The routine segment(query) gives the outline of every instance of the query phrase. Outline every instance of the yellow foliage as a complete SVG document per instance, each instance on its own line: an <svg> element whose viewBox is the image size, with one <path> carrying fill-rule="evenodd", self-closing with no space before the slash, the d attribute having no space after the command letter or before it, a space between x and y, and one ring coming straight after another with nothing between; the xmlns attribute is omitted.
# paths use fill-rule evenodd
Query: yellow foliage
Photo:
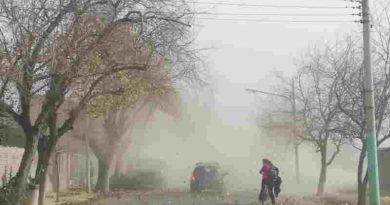
<svg viewBox="0 0 390 205"><path fill-rule="evenodd" d="M117 94L103 94L96 97L92 99L89 103L87 107L87 113L93 117L98 117L106 115L111 112L117 110L125 109L131 107L143 98L149 96L155 96L162 95L169 91L169 88L163 87L153 87L145 82L145 80L139 79L128 79L127 80L125 76L121 76L118 80L125 84L123 91Z"/></svg>

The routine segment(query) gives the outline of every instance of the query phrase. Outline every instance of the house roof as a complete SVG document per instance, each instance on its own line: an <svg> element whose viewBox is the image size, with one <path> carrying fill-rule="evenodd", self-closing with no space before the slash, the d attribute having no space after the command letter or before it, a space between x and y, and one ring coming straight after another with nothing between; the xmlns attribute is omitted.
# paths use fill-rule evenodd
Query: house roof
<svg viewBox="0 0 390 205"><path fill-rule="evenodd" d="M390 152L390 147L387 147L383 148L379 148L378 151L381 152Z"/></svg>

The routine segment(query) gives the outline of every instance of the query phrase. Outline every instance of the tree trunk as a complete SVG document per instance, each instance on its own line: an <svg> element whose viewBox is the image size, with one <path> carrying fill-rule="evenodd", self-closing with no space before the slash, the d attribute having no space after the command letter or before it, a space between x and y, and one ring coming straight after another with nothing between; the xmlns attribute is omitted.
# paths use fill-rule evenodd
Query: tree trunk
<svg viewBox="0 0 390 205"><path fill-rule="evenodd" d="M295 143L294 145L295 161L295 168L296 180L299 185L300 183L300 169L299 164L300 166L299 159L299 144Z"/></svg>
<svg viewBox="0 0 390 205"><path fill-rule="evenodd" d="M317 190L317 195L321 195L324 193L326 181L327 175L327 148L326 144L320 147L321 159L321 168L320 173Z"/></svg>
<svg viewBox="0 0 390 205"><path fill-rule="evenodd" d="M109 185L110 171L110 165L111 167L113 157L111 156L107 156L97 155L98 161L98 177L97 182L95 188L95 192L100 192L106 194L108 193L110 189Z"/></svg>
<svg viewBox="0 0 390 205"><path fill-rule="evenodd" d="M35 152L37 149L38 140L34 135L33 137L32 132L28 133L25 132L26 136L26 142L22 159L18 169L18 171L10 184L11 188L16 192L10 196L8 200L10 201L12 205L17 205L21 204L23 199L26 192L27 184L27 180L29 176L31 168L32 162Z"/></svg>
<svg viewBox="0 0 390 205"><path fill-rule="evenodd" d="M358 203L356 204L361 205L366 205L367 201L367 189L368 175L367 170L364 178L362 182L358 182Z"/></svg>
<svg viewBox="0 0 390 205"><path fill-rule="evenodd" d="M358 203L356 204L361 205L366 205L367 200L366 199L367 193L367 189L368 175L367 171L368 170L364 171L364 162L366 155L366 144L363 139L363 144L362 149L360 153L358 165ZM364 172L364 176L363 174Z"/></svg>
<svg viewBox="0 0 390 205"><path fill-rule="evenodd" d="M47 147L41 147L39 151L38 149L39 156L38 163L36 171L36 175L35 179L36 183L39 183L39 194L38 205L44 205L47 180L49 162L51 154L52 154L54 147L56 143L55 141L52 141L48 143Z"/></svg>
<svg viewBox="0 0 390 205"><path fill-rule="evenodd" d="M51 186L52 190L56 190L57 186L59 182L57 178L58 174L58 173L57 169L52 166L53 167L48 167L47 174L47 176L50 182L51 182ZM50 161L50 164L56 163L55 161L54 163L52 158L48 161Z"/></svg>
<svg viewBox="0 0 390 205"><path fill-rule="evenodd" d="M46 194L45 196L46 191L47 179L48 175L47 177L47 169L45 169L45 171L41 174L43 175L40 180L39 185L39 190L38 205L43 205L45 204L45 200Z"/></svg>
<svg viewBox="0 0 390 205"><path fill-rule="evenodd" d="M327 170L326 166L321 166L321 170L319 180L317 191L317 195L322 195L324 193L326 181L326 174Z"/></svg>
<svg viewBox="0 0 390 205"><path fill-rule="evenodd" d="M96 141L91 140L90 143L90 147L94 153L98 160L98 167L97 180L94 191L96 192L100 192L105 194L109 192L110 190L109 184L110 186L109 180L111 173L113 163L115 159L115 154L117 150L118 146L116 146L115 142L111 142L110 146L103 148L99 146L94 142Z"/></svg>

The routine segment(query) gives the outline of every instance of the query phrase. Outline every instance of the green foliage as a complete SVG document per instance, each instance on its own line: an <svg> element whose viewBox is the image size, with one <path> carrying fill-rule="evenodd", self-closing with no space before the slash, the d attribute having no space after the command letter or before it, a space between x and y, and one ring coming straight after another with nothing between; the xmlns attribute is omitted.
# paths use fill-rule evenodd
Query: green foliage
<svg viewBox="0 0 390 205"><path fill-rule="evenodd" d="M16 185L17 183L18 178L14 177L6 184L1 186L0 188L0 204L3 205L13 205L17 204L17 200L21 197L17 197L21 194L24 196L28 196L30 194L28 190L26 190L20 191ZM25 198L27 197L22 197Z"/></svg>
<svg viewBox="0 0 390 205"><path fill-rule="evenodd" d="M154 42L150 41L144 41L143 44L144 48L147 48L148 49L150 53L154 53L156 51L156 47Z"/></svg>
<svg viewBox="0 0 390 205"><path fill-rule="evenodd" d="M140 37L140 35L141 27L138 25L133 25L132 28L132 33L137 36Z"/></svg>
<svg viewBox="0 0 390 205"><path fill-rule="evenodd" d="M76 11L76 15L80 16L84 14L85 14L85 10L81 8L80 8Z"/></svg>
<svg viewBox="0 0 390 205"><path fill-rule="evenodd" d="M18 147L24 147L25 141L25 136L23 131L12 119L8 118L0 118L0 145Z"/></svg>
<svg viewBox="0 0 390 205"><path fill-rule="evenodd" d="M100 38L104 35L100 32L95 31L95 32L92 33L92 36L96 38Z"/></svg>

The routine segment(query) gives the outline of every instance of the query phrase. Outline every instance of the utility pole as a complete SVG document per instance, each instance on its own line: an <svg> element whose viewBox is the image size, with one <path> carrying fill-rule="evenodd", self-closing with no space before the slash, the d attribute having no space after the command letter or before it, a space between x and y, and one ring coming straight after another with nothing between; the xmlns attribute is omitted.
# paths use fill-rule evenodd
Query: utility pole
<svg viewBox="0 0 390 205"><path fill-rule="evenodd" d="M268 92L252 89L247 89L245 90L254 93L259 93L263 94L270 95L287 99L289 101L290 101L292 107L293 127L294 125L293 138L295 140L297 138L295 130L296 130L296 120L297 122L296 109L295 90L295 83L293 78L292 81L292 95L291 97L279 94ZM298 184L300 183L300 175L299 156L299 143L295 141L294 140L294 144L295 164L296 179Z"/></svg>
<svg viewBox="0 0 390 205"><path fill-rule="evenodd" d="M371 55L370 34L371 26L370 19L369 0L362 0L362 12L363 34L364 60L364 66L365 72L364 81L365 103L366 123L367 121L366 130L366 141L367 145L368 165L369 194L370 201L370 205L380 205L380 193L379 186L378 167L377 144L375 125L375 111L373 82L373 78L371 66Z"/></svg>
<svg viewBox="0 0 390 205"><path fill-rule="evenodd" d="M297 139L296 132L296 124L297 118L296 113L296 109L295 90L295 83L293 78L292 80L292 106L293 124L293 138L294 142L295 160L295 166L296 178L298 185L300 182L300 178L299 155L299 151L298 147L299 145L297 141L295 140Z"/></svg>

